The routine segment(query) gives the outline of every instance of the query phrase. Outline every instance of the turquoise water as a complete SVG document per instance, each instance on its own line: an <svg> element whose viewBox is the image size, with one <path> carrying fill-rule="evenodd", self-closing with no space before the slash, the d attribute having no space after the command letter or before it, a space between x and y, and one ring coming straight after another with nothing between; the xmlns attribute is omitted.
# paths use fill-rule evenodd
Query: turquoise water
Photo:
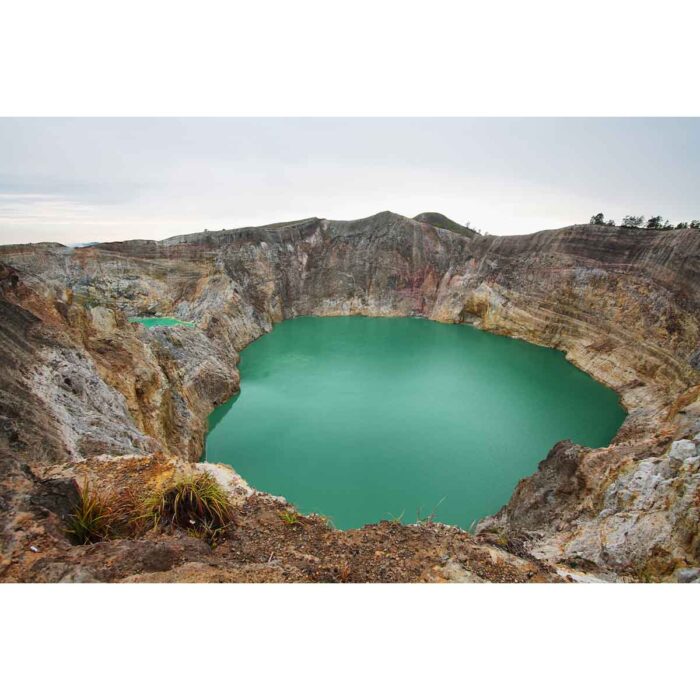
<svg viewBox="0 0 700 700"><path fill-rule="evenodd" d="M147 327L153 327L162 326L169 327L181 325L189 326L193 326L193 323L169 317L130 317L128 321L139 323Z"/></svg>
<svg viewBox="0 0 700 700"><path fill-rule="evenodd" d="M211 413L205 454L208 461L229 463L255 488L286 497L304 513L315 512L329 516L337 527L345 529L394 517L407 524L434 513L435 520L467 528L476 520L493 513L508 501L518 480L534 472L555 442L567 438L591 448L608 444L626 416L614 393L568 363L560 352L480 331L469 326L440 324L420 319L379 319L359 317L303 318L283 322L241 352L241 393Z"/></svg>

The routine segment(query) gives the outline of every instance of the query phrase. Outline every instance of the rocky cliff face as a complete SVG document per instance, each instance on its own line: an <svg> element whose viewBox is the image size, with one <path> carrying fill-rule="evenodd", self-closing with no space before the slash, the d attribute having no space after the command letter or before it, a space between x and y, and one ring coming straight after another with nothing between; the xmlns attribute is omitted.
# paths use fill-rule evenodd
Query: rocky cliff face
<svg viewBox="0 0 700 700"><path fill-rule="evenodd" d="M597 451L559 444L534 475L520 484L509 505L480 525L480 539L521 554L610 577L672 577L678 569L696 567L700 558L697 436L700 431L700 234L690 230L658 232L585 225L515 237L481 236L433 213L410 219L386 212L365 219L345 222L311 219L264 227L194 234L161 241L134 241L71 249L55 244L0 247L0 393L0 452L26 462L45 464L98 455L147 454L156 451L194 461L201 453L208 412L238 389L237 352L281 320L299 315L419 315L442 322L465 323L563 350L571 361L618 392L630 415L611 446ZM145 328L127 322L128 315L170 315L193 322L195 327ZM683 460L674 457L684 439Z"/></svg>

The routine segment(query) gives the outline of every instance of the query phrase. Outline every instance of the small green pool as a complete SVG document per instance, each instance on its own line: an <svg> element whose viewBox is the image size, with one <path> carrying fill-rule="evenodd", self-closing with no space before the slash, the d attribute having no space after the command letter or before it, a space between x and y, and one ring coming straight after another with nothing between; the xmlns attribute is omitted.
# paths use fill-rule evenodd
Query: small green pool
<svg viewBox="0 0 700 700"><path fill-rule="evenodd" d="M131 322L139 323L147 327L169 327L182 325L192 327L196 324L171 317L131 317L127 320Z"/></svg>

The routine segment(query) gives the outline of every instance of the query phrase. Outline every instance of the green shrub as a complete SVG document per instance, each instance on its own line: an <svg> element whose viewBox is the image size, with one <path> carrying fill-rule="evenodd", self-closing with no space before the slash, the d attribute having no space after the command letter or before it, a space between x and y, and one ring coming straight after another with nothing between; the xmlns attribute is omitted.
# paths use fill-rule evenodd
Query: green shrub
<svg viewBox="0 0 700 700"><path fill-rule="evenodd" d="M168 529L180 528L211 540L221 534L223 530L233 523L232 507L226 492L210 474L202 473L181 478L151 495L145 502L143 518L155 528L161 527Z"/></svg>
<svg viewBox="0 0 700 700"><path fill-rule="evenodd" d="M299 524L299 518L297 513L293 511L283 511L279 513L279 517L285 525L294 525Z"/></svg>
<svg viewBox="0 0 700 700"><path fill-rule="evenodd" d="M634 228L638 228L644 225L645 218L642 216L628 215L623 218L622 225L623 227Z"/></svg>

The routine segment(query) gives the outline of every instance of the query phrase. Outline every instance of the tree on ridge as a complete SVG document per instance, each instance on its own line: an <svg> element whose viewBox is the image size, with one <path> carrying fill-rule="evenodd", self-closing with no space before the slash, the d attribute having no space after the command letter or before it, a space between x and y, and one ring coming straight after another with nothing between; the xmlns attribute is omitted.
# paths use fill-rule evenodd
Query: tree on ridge
<svg viewBox="0 0 700 700"><path fill-rule="evenodd" d="M622 225L624 227L634 228L638 228L644 225L645 217L641 216L628 215L623 218Z"/></svg>

